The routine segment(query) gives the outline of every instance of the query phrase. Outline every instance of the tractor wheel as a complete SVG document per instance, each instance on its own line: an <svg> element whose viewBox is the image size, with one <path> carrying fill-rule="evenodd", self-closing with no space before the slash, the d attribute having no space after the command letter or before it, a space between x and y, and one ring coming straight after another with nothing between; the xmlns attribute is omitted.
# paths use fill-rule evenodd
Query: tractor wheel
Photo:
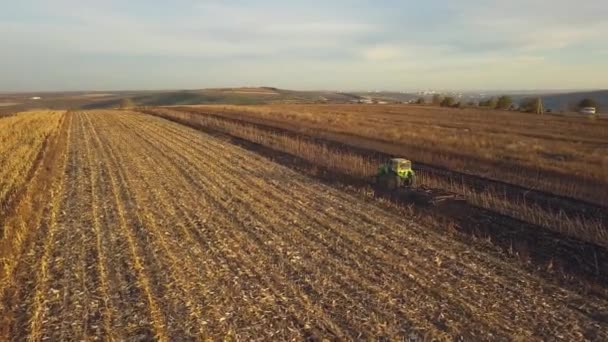
<svg viewBox="0 0 608 342"><path fill-rule="evenodd" d="M386 190L389 191L393 191L401 186L401 178L396 175L386 175Z"/></svg>
<svg viewBox="0 0 608 342"><path fill-rule="evenodd" d="M403 187L405 184L405 180L397 175L394 176L395 180L396 188L398 189Z"/></svg>
<svg viewBox="0 0 608 342"><path fill-rule="evenodd" d="M389 191L393 190L395 186L394 182L394 178L392 175L388 174L382 174L377 177L377 181L376 186L377 190L384 191Z"/></svg>
<svg viewBox="0 0 608 342"><path fill-rule="evenodd" d="M377 190L383 191L386 190L387 186L387 179L386 175L382 174L383 175L378 175L376 178L376 186Z"/></svg>
<svg viewBox="0 0 608 342"><path fill-rule="evenodd" d="M414 174L411 174L408 178L404 180L404 185L408 187L415 187L416 185L416 178Z"/></svg>

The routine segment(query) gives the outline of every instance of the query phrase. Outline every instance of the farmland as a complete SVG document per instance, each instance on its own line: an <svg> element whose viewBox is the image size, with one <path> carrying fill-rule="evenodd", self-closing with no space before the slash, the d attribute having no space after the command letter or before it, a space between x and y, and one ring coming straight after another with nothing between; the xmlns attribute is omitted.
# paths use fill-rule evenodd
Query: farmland
<svg viewBox="0 0 608 342"><path fill-rule="evenodd" d="M3 227L2 246L20 245L10 250L2 249L0 293L0 340L78 340L97 337L113 340L179 340L200 339L255 340L408 338L412 336L474 340L497 339L528 339L603 340L608 338L608 296L603 288L587 292L541 277L482 244L467 244L378 200L329 185L234 144L223 136L215 136L154 116L134 112L105 110L61 113L22 114L0 120L1 128L18 120L22 133L44 131L46 145L33 138L28 155L44 150L37 162L30 162L29 183L13 182L22 195L12 202ZM1 158L13 159L4 147L20 138L3 139Z"/></svg>
<svg viewBox="0 0 608 342"><path fill-rule="evenodd" d="M514 246L523 245L525 250L521 254L544 266L559 263L579 276L589 275L606 279L608 236L606 226L606 207L538 190L537 186L529 187L466 173L451 169L415 162L414 166L418 171L419 187L403 199L397 201L426 216L438 217L456 227L459 231L489 239L508 253L513 253ZM376 172L377 165L389 156L406 156L407 146L332 132L325 126L313 129L295 115L293 120L280 120L286 116L278 111L263 117L251 114L252 110L261 112L265 107L186 107L182 108L147 108L142 111L211 132L219 132L244 147L282 161L297 158L286 164L315 177L356 187L364 191L369 188L370 177ZM441 201L447 193L464 197L466 202ZM497 171L508 176L510 171L517 173L519 169L512 167ZM327 106L303 106L311 111ZM604 199L603 193L598 192L599 198ZM435 204L437 199L441 200L440 205ZM371 121L375 114L369 113ZM472 162L466 165L476 165ZM302 163L307 165L302 169Z"/></svg>
<svg viewBox="0 0 608 342"><path fill-rule="evenodd" d="M578 199L606 205L608 188L608 121L553 115L535 115L523 113L466 109L460 110L432 107L401 105L370 106L362 105L269 105L265 106L198 106L182 108L188 111L217 114L232 118L266 124L346 142L354 146L375 148L383 151L405 155L418 162L495 179Z"/></svg>
<svg viewBox="0 0 608 342"><path fill-rule="evenodd" d="M62 116L59 112L37 112L18 115L0 120L0 164L2 168L0 172L0 214L7 208L17 195L18 190L24 187L29 178L29 174L37 160L43 151L47 139L57 128Z"/></svg>

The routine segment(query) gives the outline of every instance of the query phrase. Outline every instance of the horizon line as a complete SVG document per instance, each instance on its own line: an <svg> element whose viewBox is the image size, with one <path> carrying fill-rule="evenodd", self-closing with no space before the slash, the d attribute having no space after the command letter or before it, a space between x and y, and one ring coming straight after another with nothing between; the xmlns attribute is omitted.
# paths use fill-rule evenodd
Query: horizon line
<svg viewBox="0 0 608 342"><path fill-rule="evenodd" d="M284 88L272 86L257 86L243 85L241 86L209 87L203 88L159 88L137 89L85 89L63 90L38 90L10 91L0 90L0 95L39 94L81 93L95 93L110 92L117 93L140 92L165 92L188 91L200 91L232 89L247 88L269 88L288 91L311 92L355 93L373 93L377 92L384 93L390 92L395 93L414 94L431 91L439 93L449 93L460 92L464 93L479 92L490 92L495 93L502 92L510 94L542 92L543 93L566 93L585 92L608 91L608 88L563 88L511 89L439 89L428 88L412 90L384 89L352 89L348 90L336 89L322 89L324 88L310 89Z"/></svg>

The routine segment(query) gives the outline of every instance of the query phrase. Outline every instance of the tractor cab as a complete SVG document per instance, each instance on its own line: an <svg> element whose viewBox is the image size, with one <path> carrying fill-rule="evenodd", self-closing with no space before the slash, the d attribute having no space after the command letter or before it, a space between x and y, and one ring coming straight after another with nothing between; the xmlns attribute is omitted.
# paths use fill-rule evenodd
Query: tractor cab
<svg viewBox="0 0 608 342"><path fill-rule="evenodd" d="M405 159L401 158L394 158L389 160L388 164L391 170L397 174L401 176L403 176L409 172L410 172L412 168L412 164L410 160Z"/></svg>
<svg viewBox="0 0 608 342"><path fill-rule="evenodd" d="M415 175L412 169L412 164L410 160L402 158L392 158L379 167L378 173L375 177L375 183L382 188L390 190L406 186L412 187L415 183Z"/></svg>

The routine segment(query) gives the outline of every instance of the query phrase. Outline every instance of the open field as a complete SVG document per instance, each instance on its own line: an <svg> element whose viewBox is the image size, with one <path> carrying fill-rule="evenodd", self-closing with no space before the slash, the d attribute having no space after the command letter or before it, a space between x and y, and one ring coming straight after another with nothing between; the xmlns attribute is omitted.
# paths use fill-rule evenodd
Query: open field
<svg viewBox="0 0 608 342"><path fill-rule="evenodd" d="M389 150L394 154L385 154L382 147L371 143L363 149L359 147L370 141L349 141L347 136L328 135L321 131L312 132L304 128L278 123L270 119L261 120L232 113L213 114L213 109L206 108L148 108L143 111L197 127L209 128L277 150L301 157L314 164L369 183L369 179L376 171L377 165L388 156L402 156L398 146ZM472 204L529 222L588 241L608 246L608 235L606 227L606 207L586 203L573 199L565 198L540 191L486 178L482 178L431 166L414 164L419 173L419 185L426 187L445 190L465 196Z"/></svg>
<svg viewBox="0 0 608 342"><path fill-rule="evenodd" d="M37 203L41 197L46 205L32 209L23 238L22 249L13 268L0 282L0 339L78 340L97 336L115 340L132 339L186 340L199 338L248 340L405 338L412 335L441 338L462 337L467 340L554 338L572 340L608 338L608 298L604 292L579 293L538 277L482 248L461 243L431 227L424 226L374 200L338 190L215 137L157 117L128 112L96 111L67 113L42 160L49 190L30 193L24 203Z"/></svg>
<svg viewBox="0 0 608 342"><path fill-rule="evenodd" d="M539 206L528 200L522 202L506 196L486 181L484 188L474 187L448 173L429 173L419 169L417 188L395 196L381 196L405 208L408 213L416 216L416 220L428 222L432 226L442 227L449 233L458 231L457 237L467 242L480 238L490 241L492 245L500 248L504 254L521 260L525 266L545 277L575 280L575 286L587 286L588 282L608 284L608 236L605 222L606 218L601 209L577 213L580 207L574 202L565 202L558 198L554 199L560 207L557 211ZM149 108L142 111L193 127L231 142L333 186L353 188L362 193L374 193L370 188L370 180L382 158L349 148L295 134L218 116L161 108ZM467 201L451 200L455 193ZM564 210L567 203L575 205L566 214ZM523 194L531 198L535 197L533 192L528 190Z"/></svg>
<svg viewBox="0 0 608 342"><path fill-rule="evenodd" d="M268 106L214 106L190 107L186 109L279 126L296 131L339 140L355 146L378 149L391 154L403 155L417 162L464 172L604 205L608 205L608 123L606 119L593 120L553 115L540 116L513 112L487 111L473 109L461 110L405 105L272 105Z"/></svg>

